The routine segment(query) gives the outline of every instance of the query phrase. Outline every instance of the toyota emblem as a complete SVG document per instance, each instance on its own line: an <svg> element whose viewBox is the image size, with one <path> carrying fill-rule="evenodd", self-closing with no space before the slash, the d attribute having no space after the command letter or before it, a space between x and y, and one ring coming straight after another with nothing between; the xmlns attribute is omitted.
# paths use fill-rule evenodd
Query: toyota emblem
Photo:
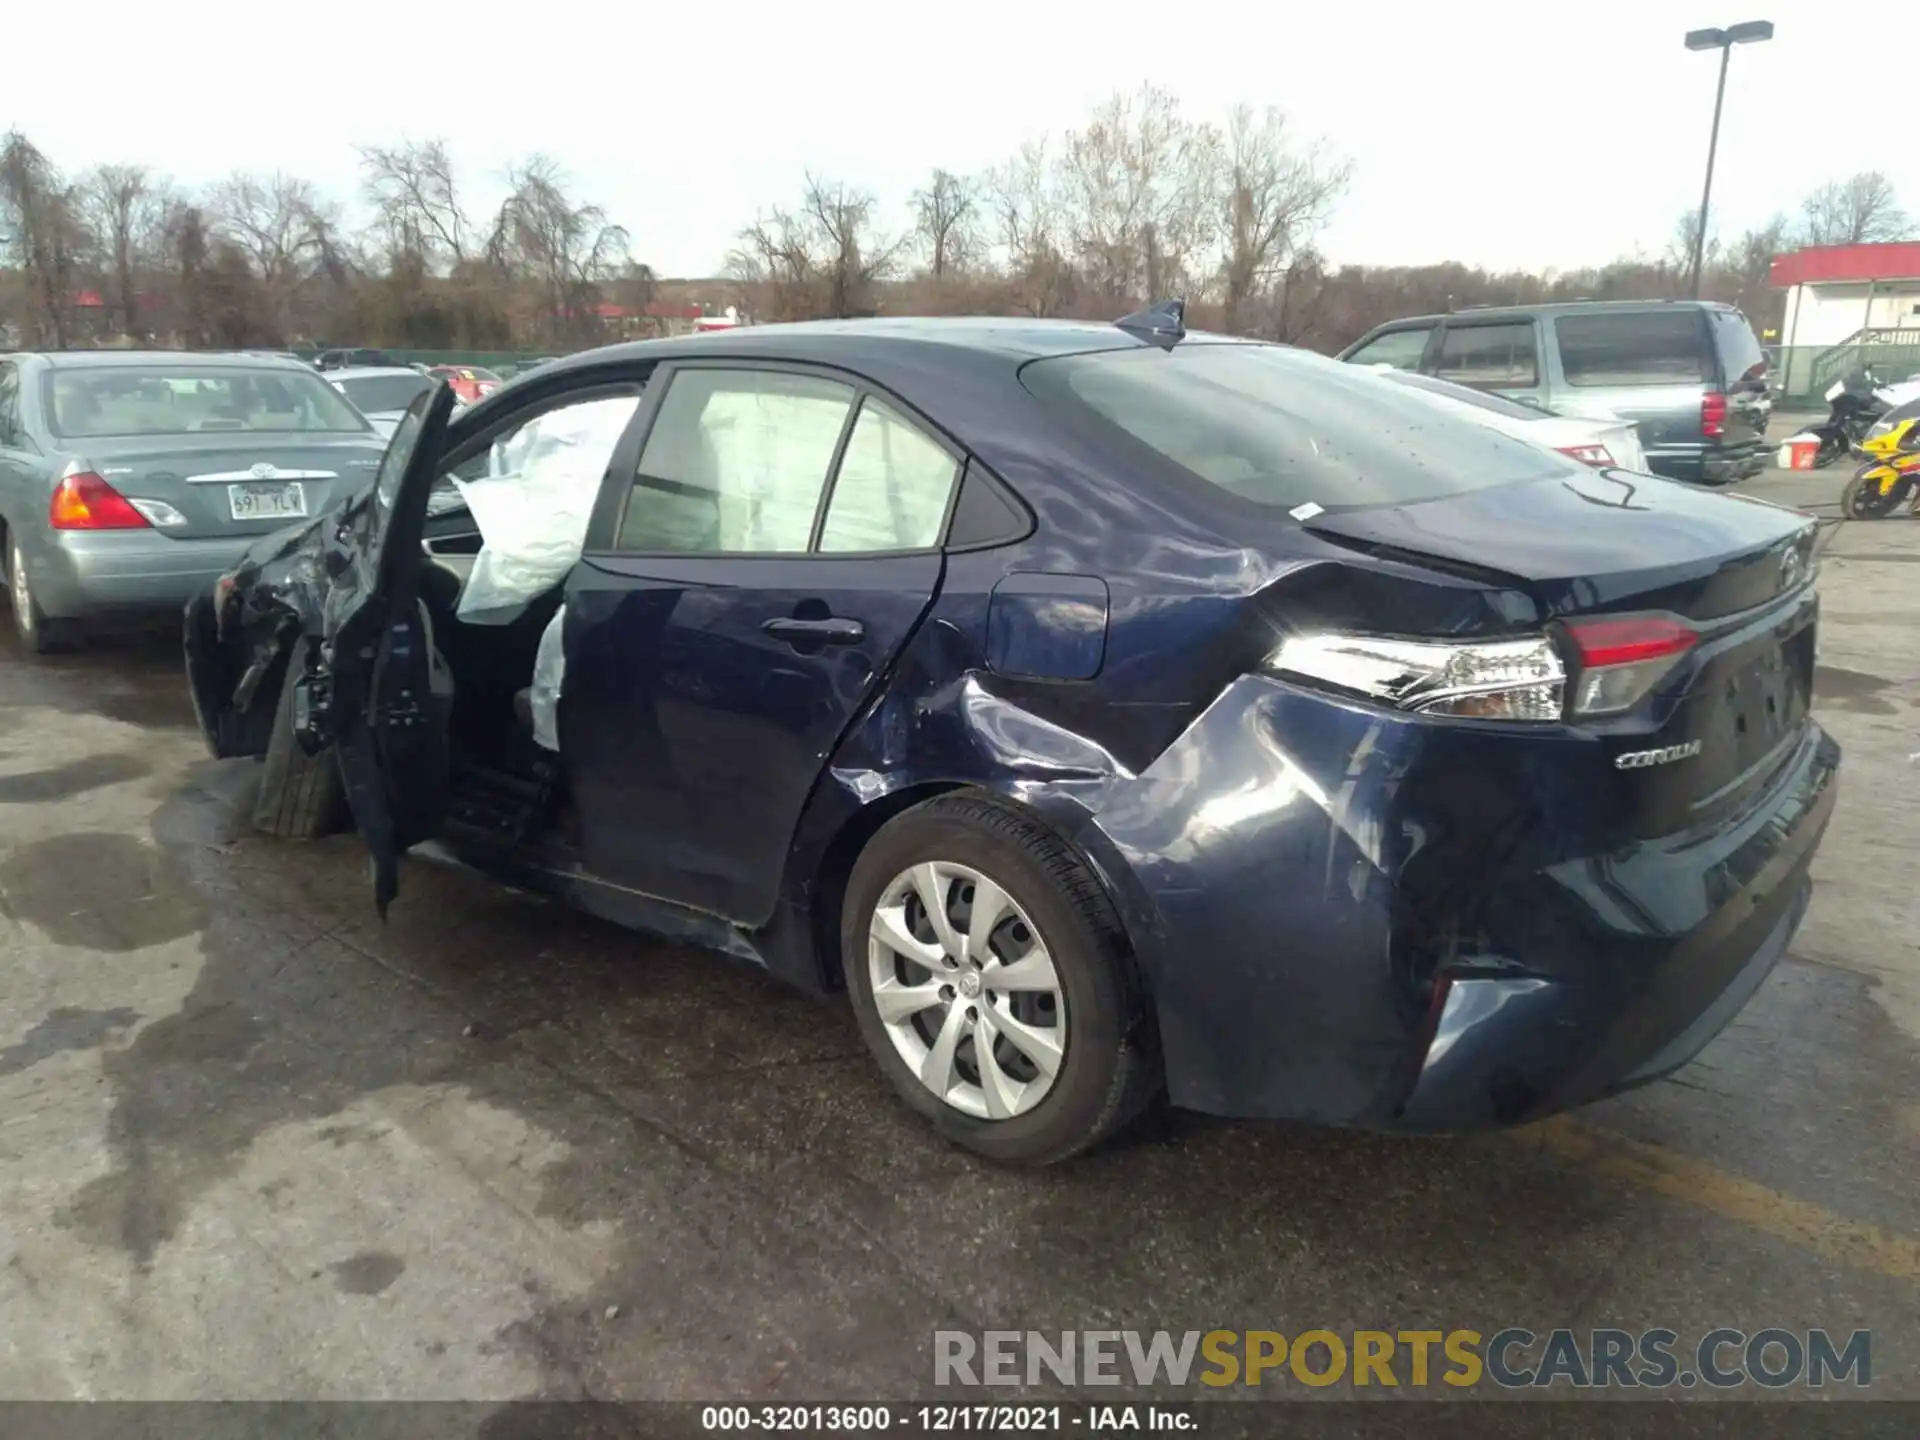
<svg viewBox="0 0 1920 1440"><path fill-rule="evenodd" d="M276 477L279 473L277 466L269 462L261 462L252 466L249 472L250 476L255 479L270 479Z"/></svg>
<svg viewBox="0 0 1920 1440"><path fill-rule="evenodd" d="M1797 547L1788 550L1782 557L1780 571L1780 587L1782 591L1792 590L1801 581L1805 564Z"/></svg>

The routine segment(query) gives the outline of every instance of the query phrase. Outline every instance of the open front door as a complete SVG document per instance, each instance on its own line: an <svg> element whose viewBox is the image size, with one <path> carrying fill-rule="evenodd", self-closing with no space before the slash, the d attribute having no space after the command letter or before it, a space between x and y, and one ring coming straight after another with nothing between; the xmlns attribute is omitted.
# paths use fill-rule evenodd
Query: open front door
<svg viewBox="0 0 1920 1440"><path fill-rule="evenodd" d="M383 919L398 887L398 855L437 831L444 813L448 762L445 720L433 704L433 641L417 592L429 494L440 467L445 429L455 404L452 390L444 381L414 401L394 433L370 495L343 513L336 544L327 549L330 576L323 651L331 729L349 805L371 856L376 908Z"/></svg>

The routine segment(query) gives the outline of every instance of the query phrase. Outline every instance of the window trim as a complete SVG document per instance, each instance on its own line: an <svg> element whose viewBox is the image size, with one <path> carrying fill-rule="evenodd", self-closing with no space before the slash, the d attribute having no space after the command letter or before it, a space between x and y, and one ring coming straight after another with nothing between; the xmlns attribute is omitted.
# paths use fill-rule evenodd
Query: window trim
<svg viewBox="0 0 1920 1440"><path fill-rule="evenodd" d="M857 373L824 364L742 356L674 358L660 362L648 384L649 397L635 421L644 421L622 480L617 506L609 506L606 526L597 512L585 554L626 560L807 561L842 561L942 554L972 456L918 408ZM806 551L702 551L626 549L617 544L638 480L638 466L673 381L681 372L721 370L800 375L846 386L854 392L818 497ZM954 461L954 475L934 543L927 546L883 550L823 551L818 548L831 498L838 484L840 468L856 422L869 396L879 399L915 426ZM1016 498L1016 506L1031 518L1031 511Z"/></svg>
<svg viewBox="0 0 1920 1440"><path fill-rule="evenodd" d="M1438 339L1431 349L1430 364L1423 364L1422 373L1434 378L1478 390L1497 392L1501 390L1533 390L1545 385L1545 351L1538 317L1532 314L1510 315L1496 317L1475 318L1457 323L1451 316L1437 327ZM1533 359L1531 380L1520 383L1476 384L1446 374L1440 368L1447 337L1453 333L1496 328L1524 328L1531 333Z"/></svg>
<svg viewBox="0 0 1920 1440"><path fill-rule="evenodd" d="M26 431L24 411L24 378L19 364L13 360L0 359L0 383L11 377L13 384L13 422L16 428L11 438L0 432L0 447L20 453L38 453Z"/></svg>

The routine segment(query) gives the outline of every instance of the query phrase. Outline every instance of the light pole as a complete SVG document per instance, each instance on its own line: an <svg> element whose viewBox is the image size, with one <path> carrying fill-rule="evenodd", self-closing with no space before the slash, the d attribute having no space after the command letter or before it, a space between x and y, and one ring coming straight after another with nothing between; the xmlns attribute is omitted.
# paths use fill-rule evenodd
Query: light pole
<svg viewBox="0 0 1920 1440"><path fill-rule="evenodd" d="M1691 268L1690 295L1697 300L1699 294L1713 173L1728 64L1732 45L1770 40L1774 32L1773 23L1766 21L1751 21L1721 29L1711 28L1688 32L1684 41L1689 50L1720 50L1721 60L1702 200L1697 216Z"/></svg>

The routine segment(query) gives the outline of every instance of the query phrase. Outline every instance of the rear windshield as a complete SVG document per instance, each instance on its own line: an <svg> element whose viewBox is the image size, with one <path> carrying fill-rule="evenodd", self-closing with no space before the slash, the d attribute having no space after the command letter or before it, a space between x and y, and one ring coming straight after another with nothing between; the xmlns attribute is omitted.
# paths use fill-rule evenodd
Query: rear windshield
<svg viewBox="0 0 1920 1440"><path fill-rule="evenodd" d="M1385 382L1374 372L1282 346L1199 342L1164 351L1149 347L1039 360L1021 370L1022 381L1036 397L1093 420L1098 429L1152 452L1188 475L1242 499L1289 510L1307 504L1332 509L1409 503L1578 471L1573 463Z"/></svg>
<svg viewBox="0 0 1920 1440"><path fill-rule="evenodd" d="M432 388L434 382L428 377L416 373L407 375L371 376L339 379L333 383L364 414L403 411L421 393Z"/></svg>
<svg viewBox="0 0 1920 1440"><path fill-rule="evenodd" d="M1563 374L1570 385L1588 387L1629 387L1702 383L1713 378L1698 311L1691 309L1563 316L1554 320Z"/></svg>
<svg viewBox="0 0 1920 1440"><path fill-rule="evenodd" d="M55 370L47 379L46 396L52 430L64 438L170 435L217 431L331 433L365 433L368 427L361 415L318 375L285 368L153 366L113 366Z"/></svg>

